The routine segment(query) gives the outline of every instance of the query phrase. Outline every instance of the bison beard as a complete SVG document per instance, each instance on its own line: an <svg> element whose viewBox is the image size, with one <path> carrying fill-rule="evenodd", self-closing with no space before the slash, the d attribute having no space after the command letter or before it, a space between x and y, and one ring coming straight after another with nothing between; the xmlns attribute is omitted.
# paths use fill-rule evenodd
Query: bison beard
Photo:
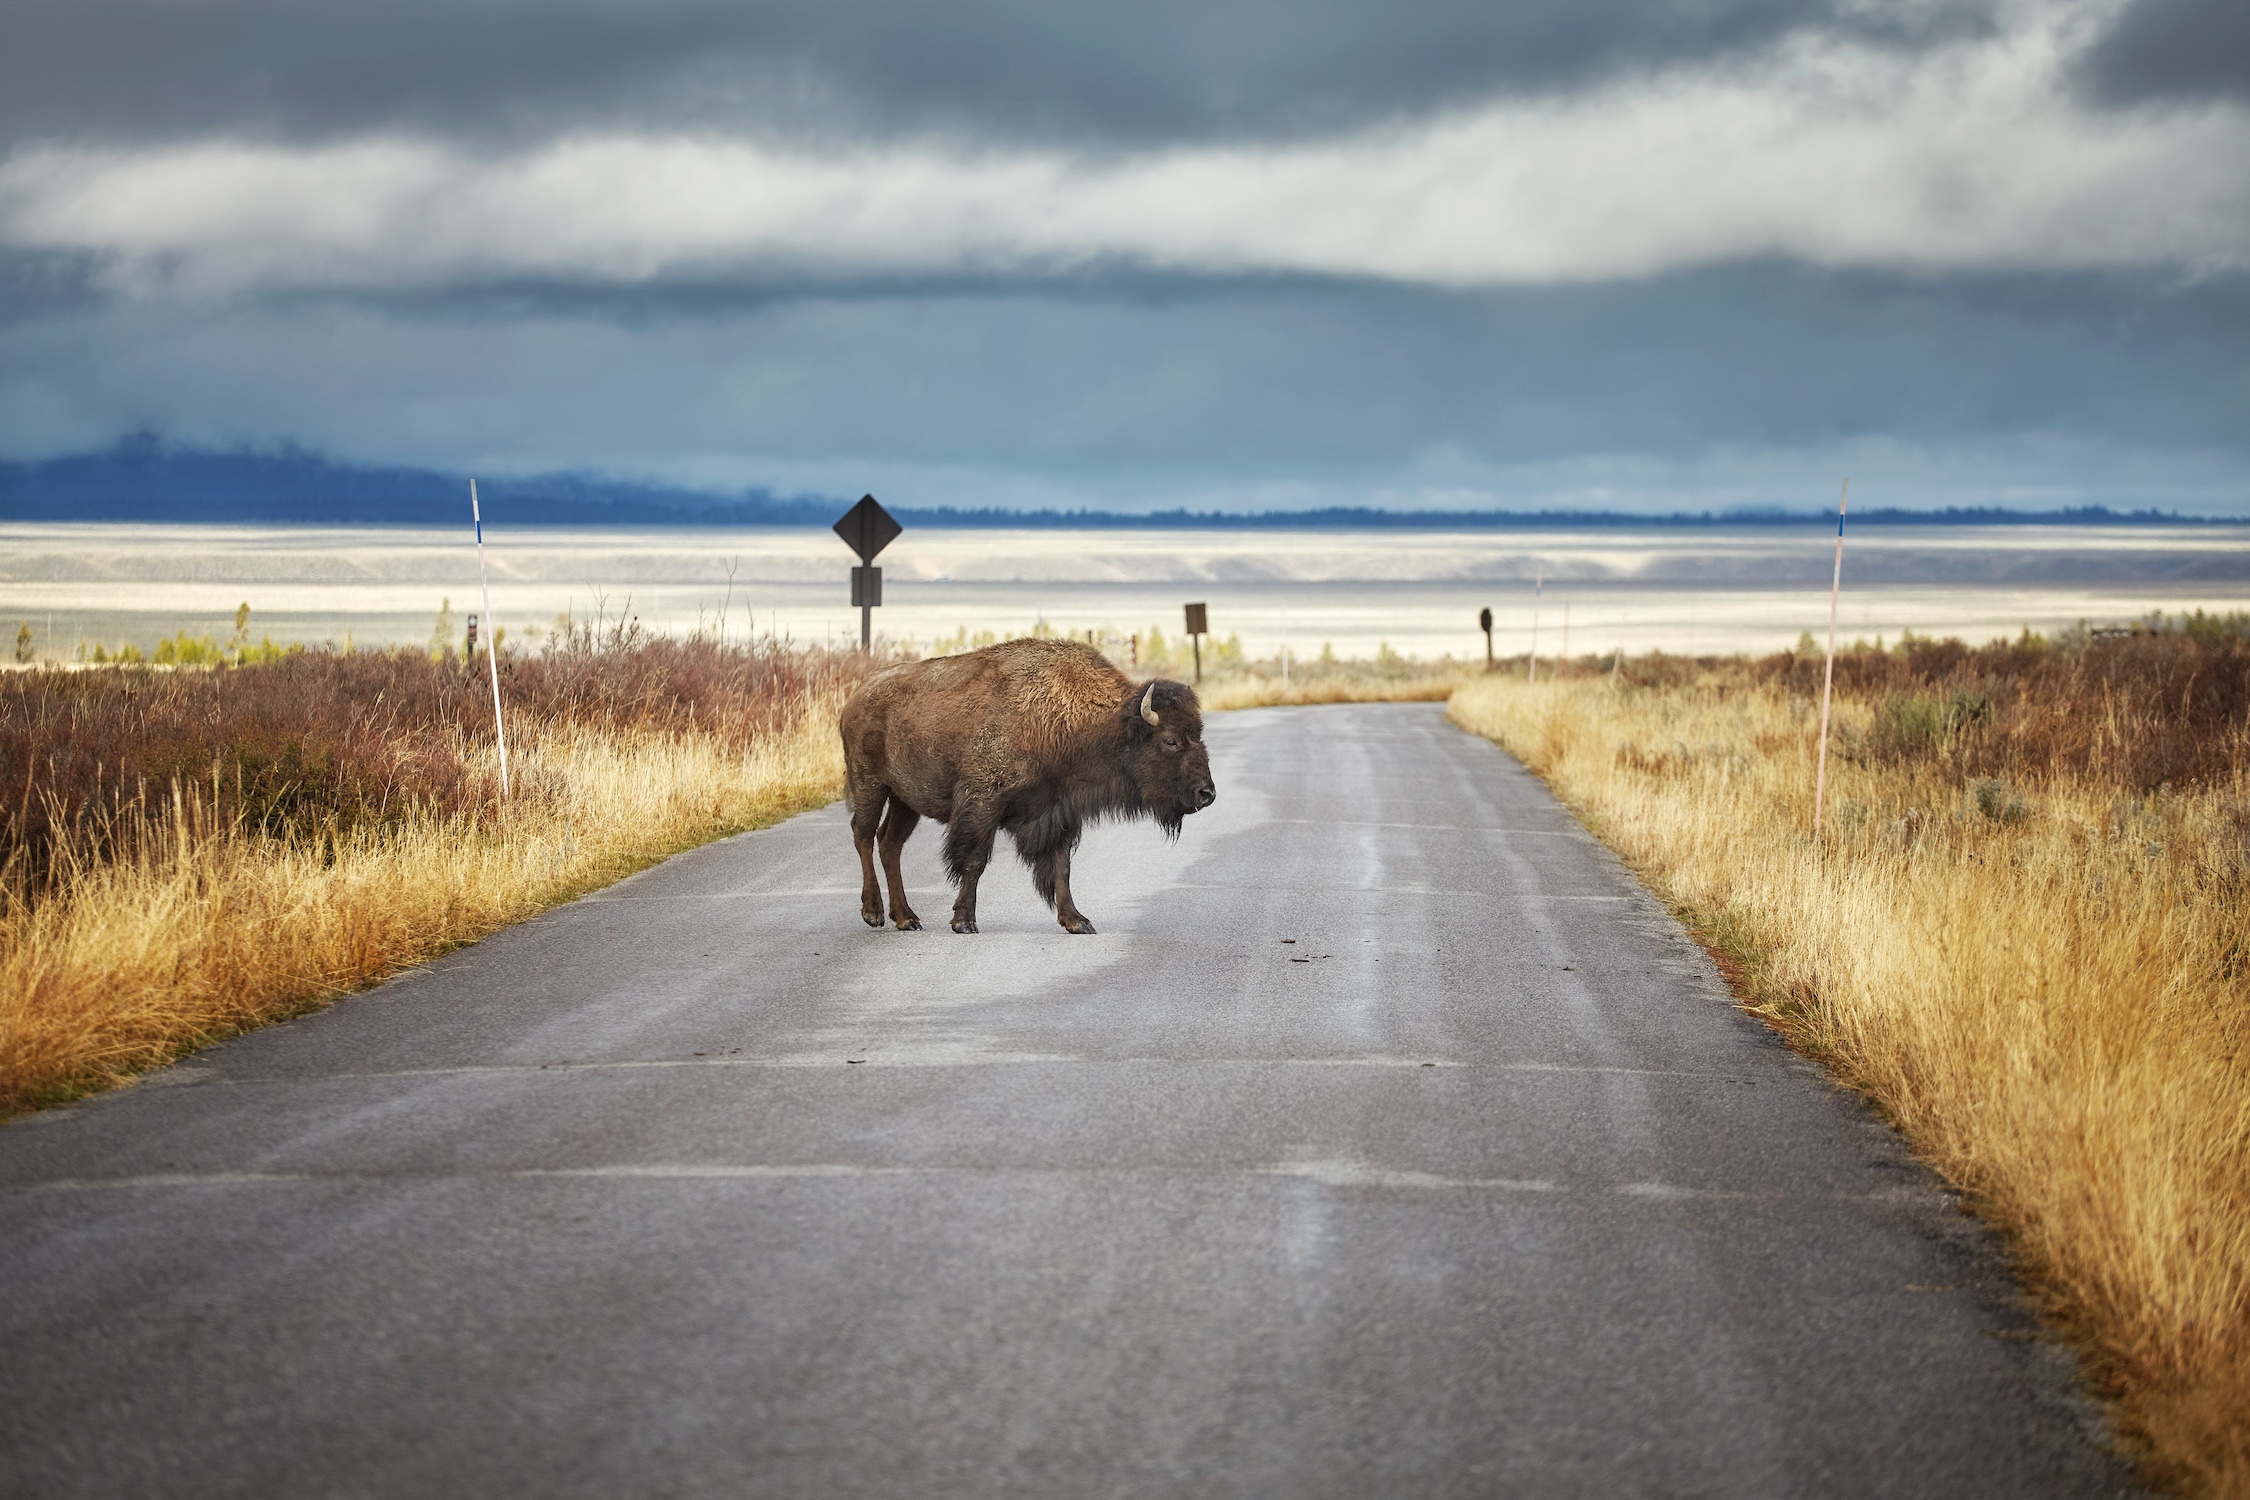
<svg viewBox="0 0 2250 1500"><path fill-rule="evenodd" d="M888 915L903 930L921 926L906 898L898 856L923 816L947 823L943 857L958 890L951 925L956 932L976 932L976 890L999 831L1008 831L1038 890L1067 931L1094 932L1070 895L1069 863L1086 824L1107 817L1152 817L1175 839L1185 817L1215 800L1196 696L1179 682L1132 683L1091 646L1063 641L1019 640L965 654L893 667L868 680L841 713L852 828L863 871L862 917L871 926L882 926L885 908L876 863L889 886Z"/></svg>

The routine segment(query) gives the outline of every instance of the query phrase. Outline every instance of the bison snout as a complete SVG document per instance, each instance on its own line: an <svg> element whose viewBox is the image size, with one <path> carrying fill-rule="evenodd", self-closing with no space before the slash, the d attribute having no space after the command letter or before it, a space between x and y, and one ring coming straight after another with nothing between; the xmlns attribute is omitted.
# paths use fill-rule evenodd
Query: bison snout
<svg viewBox="0 0 2250 1500"><path fill-rule="evenodd" d="M1198 811L1213 804L1216 799L1215 787L1211 784L1207 783L1194 788L1192 793L1193 809Z"/></svg>

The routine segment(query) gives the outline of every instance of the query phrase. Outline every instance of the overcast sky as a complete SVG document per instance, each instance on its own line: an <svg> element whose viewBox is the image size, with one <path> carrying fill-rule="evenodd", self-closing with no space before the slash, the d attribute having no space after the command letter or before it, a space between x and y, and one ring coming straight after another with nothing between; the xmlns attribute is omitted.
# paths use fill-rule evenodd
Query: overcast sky
<svg viewBox="0 0 2250 1500"><path fill-rule="evenodd" d="M712 485L880 494L906 504L1693 508L1827 505L1845 471L1863 504L2155 505L2250 516L2250 6L2238 1L1387 0L1037 0L393 0L0 0L0 455L78 452L144 429L196 444L300 444L347 459L504 471L583 469Z"/></svg>

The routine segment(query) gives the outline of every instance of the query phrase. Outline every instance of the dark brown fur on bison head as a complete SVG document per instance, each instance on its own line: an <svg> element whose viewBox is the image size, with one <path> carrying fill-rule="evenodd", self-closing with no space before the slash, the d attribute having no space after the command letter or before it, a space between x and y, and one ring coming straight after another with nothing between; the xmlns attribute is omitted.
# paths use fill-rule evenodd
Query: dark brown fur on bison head
<svg viewBox="0 0 2250 1500"><path fill-rule="evenodd" d="M1139 803L1171 839L1179 836L1186 816L1211 804L1215 791L1198 703L1193 690L1177 682L1157 681L1130 695L1117 712L1127 744L1129 772Z"/></svg>

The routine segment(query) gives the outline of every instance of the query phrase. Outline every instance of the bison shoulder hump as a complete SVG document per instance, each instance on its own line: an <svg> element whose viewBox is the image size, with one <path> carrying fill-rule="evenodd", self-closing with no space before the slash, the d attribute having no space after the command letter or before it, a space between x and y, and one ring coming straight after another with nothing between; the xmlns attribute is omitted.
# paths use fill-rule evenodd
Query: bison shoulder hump
<svg viewBox="0 0 2250 1500"><path fill-rule="evenodd" d="M1051 750L1115 716L1127 688L1126 678L1095 649L1081 642L1030 640L1008 644L1025 648L1006 664L1007 696L1019 745L1030 751Z"/></svg>

